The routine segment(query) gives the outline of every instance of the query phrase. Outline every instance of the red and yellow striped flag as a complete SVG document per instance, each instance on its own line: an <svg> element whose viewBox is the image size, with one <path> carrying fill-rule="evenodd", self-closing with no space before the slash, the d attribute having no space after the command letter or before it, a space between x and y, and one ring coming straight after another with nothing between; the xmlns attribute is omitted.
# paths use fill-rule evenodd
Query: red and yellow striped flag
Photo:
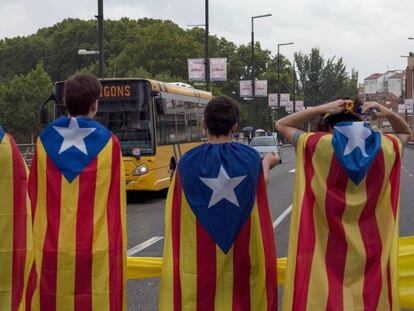
<svg viewBox="0 0 414 311"><path fill-rule="evenodd" d="M52 311L57 310L108 310L113 311L126 310L126 204L124 174L119 141L110 132L93 120L84 118L59 118L44 131L37 142L35 158L32 163L29 180L29 192L34 212L34 244L37 280L32 303L32 310Z"/></svg>
<svg viewBox="0 0 414 311"><path fill-rule="evenodd" d="M14 140L10 135L4 133L0 126L0 230L1 234L0 243L0 311L16 311L25 310L25 294L30 268L33 261L32 254L32 220L30 206L27 194L27 185L26 166Z"/></svg>
<svg viewBox="0 0 414 311"><path fill-rule="evenodd" d="M192 150L181 159L167 197L166 209L165 239L159 310L184 310L277 310L277 282L275 261L276 255L274 241L274 236L261 164L258 154L247 146L231 143L219 145L206 144Z"/></svg>
<svg viewBox="0 0 414 311"><path fill-rule="evenodd" d="M283 301L283 310L399 310L398 279L398 222L401 142L395 136L376 133L371 135L378 135L378 150L363 143L360 135L355 142L350 138L344 140L346 145L341 149L333 141L336 134L318 133L301 134L296 148L297 164L293 207L291 221L287 270ZM344 155L364 160L372 155L372 163L367 166L365 175L360 174L363 169L354 169L354 175L347 173L336 150L345 150ZM361 124L359 130L367 133L364 137L372 137ZM348 134L348 128L342 128L341 132ZM353 151L361 153L351 155ZM351 178L356 176L356 182Z"/></svg>

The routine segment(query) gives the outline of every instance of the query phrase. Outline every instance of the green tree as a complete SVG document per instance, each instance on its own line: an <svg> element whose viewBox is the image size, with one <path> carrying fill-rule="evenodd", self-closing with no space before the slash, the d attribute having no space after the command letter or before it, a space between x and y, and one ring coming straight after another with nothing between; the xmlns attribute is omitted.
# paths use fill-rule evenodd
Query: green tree
<svg viewBox="0 0 414 311"><path fill-rule="evenodd" d="M42 63L39 63L36 67L25 75L18 75L5 83L1 83L0 94L0 122L6 131L10 132L19 143L25 143L32 142L41 131L40 117L39 113L41 103L50 95L52 88L52 83L50 77L45 71Z"/></svg>

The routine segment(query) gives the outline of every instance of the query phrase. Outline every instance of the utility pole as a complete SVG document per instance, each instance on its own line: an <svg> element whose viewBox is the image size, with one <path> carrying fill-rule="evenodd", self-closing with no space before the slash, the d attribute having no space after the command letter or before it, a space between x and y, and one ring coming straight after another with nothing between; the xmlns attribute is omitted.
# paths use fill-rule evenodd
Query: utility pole
<svg viewBox="0 0 414 311"><path fill-rule="evenodd" d="M205 0L205 73L206 91L209 91L210 74L209 57L209 1Z"/></svg>
<svg viewBox="0 0 414 311"><path fill-rule="evenodd" d="M293 112L296 112L296 104L295 95L296 83L296 79L295 64L295 60L293 60L293 66L292 79L293 85L292 94L293 108Z"/></svg>
<svg viewBox="0 0 414 311"><path fill-rule="evenodd" d="M103 0L98 0L98 15L94 16L98 19L98 24L99 44L99 76L100 78L104 78L105 74L104 53L104 27L103 23L104 19L103 14Z"/></svg>

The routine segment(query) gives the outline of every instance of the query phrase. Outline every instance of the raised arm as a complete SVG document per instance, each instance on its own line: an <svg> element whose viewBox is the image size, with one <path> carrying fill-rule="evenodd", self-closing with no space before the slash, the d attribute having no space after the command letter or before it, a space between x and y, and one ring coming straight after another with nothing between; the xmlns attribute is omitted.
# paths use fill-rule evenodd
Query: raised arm
<svg viewBox="0 0 414 311"><path fill-rule="evenodd" d="M373 101L372 103L367 103L362 106L362 111L365 113L373 109L378 111L373 113L378 117L384 117L389 121L391 126L393 130L399 137L403 142L407 142L411 134L411 130L405 120L396 113L382 105Z"/></svg>
<svg viewBox="0 0 414 311"><path fill-rule="evenodd" d="M336 114L341 113L345 108L345 104L350 100L337 100L321 105L309 108L305 110L300 111L287 116L281 119L276 122L276 127L277 131L285 137L288 141L292 143L295 132L299 129L299 127L307 121L326 113Z"/></svg>

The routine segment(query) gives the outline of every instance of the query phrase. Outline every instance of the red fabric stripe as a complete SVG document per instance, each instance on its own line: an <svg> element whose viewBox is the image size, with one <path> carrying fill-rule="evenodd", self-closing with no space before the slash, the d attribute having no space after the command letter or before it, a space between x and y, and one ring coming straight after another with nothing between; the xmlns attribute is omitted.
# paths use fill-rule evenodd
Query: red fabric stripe
<svg viewBox="0 0 414 311"><path fill-rule="evenodd" d="M364 309L367 310L376 310L378 303L382 287L381 262L382 244L375 213L376 208L384 177L384 155L381 149L373 162L368 172L366 179L367 202L362 212L359 220L359 224L361 235L365 248L366 256L365 275L363 291Z"/></svg>
<svg viewBox="0 0 414 311"><path fill-rule="evenodd" d="M399 197L400 183L401 161L401 160L398 143L396 138L391 136L392 135L384 134L393 144L394 151L396 156L394 164L389 177L391 189L391 205L394 217L394 219L396 219Z"/></svg>
<svg viewBox="0 0 414 311"><path fill-rule="evenodd" d="M334 154L331 161L331 166L326 183L327 189L325 204L325 209L329 230L325 259L328 281L328 293L327 310L343 310L343 287L344 273L346 261L347 249L347 244L344 227L342 223L342 219L346 206L346 189L348 180L347 176L341 167L337 158Z"/></svg>
<svg viewBox="0 0 414 311"><path fill-rule="evenodd" d="M108 199L107 222L108 228L109 261L109 280L110 302L110 310L113 311L123 310L123 293L124 289L123 272L123 251L122 230L121 209L120 186L120 163L121 159L119 142L113 135L112 140L113 144L112 151L112 158L111 181Z"/></svg>
<svg viewBox="0 0 414 311"><path fill-rule="evenodd" d="M216 244L210 237L201 223L197 220L196 226L197 240L197 311L203 311L214 310L215 308L216 276Z"/></svg>
<svg viewBox="0 0 414 311"><path fill-rule="evenodd" d="M56 299L57 277L57 262L58 242L60 222L61 181L62 175L47 156L46 165L47 174L46 187L46 208L47 224L43 250L43 255L40 280L40 304L41 310L45 310L52 311L56 310Z"/></svg>
<svg viewBox="0 0 414 311"><path fill-rule="evenodd" d="M312 158L316 148L317 144L321 137L328 133L318 132L309 137L307 141L304 157L305 187L304 196L302 202L302 209L300 217L300 223L299 227L297 251L295 277L292 310L306 310L309 283L315 244L315 226L313 216L313 211L315 199L311 186L311 182L314 175L314 169L312 163Z"/></svg>
<svg viewBox="0 0 414 311"><path fill-rule="evenodd" d="M272 223L268 202L266 187L263 174L260 175L257 191L257 204L261 228L261 232L263 243L265 261L266 281L267 305L267 310L277 310L278 303L277 302L277 270L274 261L276 257L276 253Z"/></svg>
<svg viewBox="0 0 414 311"><path fill-rule="evenodd" d="M83 311L92 310L92 260L93 255L92 251L94 226L94 209L96 185L97 163L97 159L95 159L84 170L79 176L79 191L76 230L76 256L75 279L75 310Z"/></svg>
<svg viewBox="0 0 414 311"><path fill-rule="evenodd" d="M251 219L250 217L243 226L238 234L234 243L233 250L233 311L245 311L250 310L250 270L251 266L250 264L249 247L250 237Z"/></svg>
<svg viewBox="0 0 414 311"><path fill-rule="evenodd" d="M180 270L179 271L180 261L180 232L181 212L182 190L180 182L179 172L180 171L176 170L175 177L175 181L172 204L171 226L172 242L173 269L173 307L175 311L181 311L182 302L181 297Z"/></svg>
<svg viewBox="0 0 414 311"><path fill-rule="evenodd" d="M12 152L13 178L13 250L12 299L12 303L11 310L18 310L20 304L23 296L24 278L26 255L26 248L27 202L27 194L26 169L23 160L14 140L12 137L6 134L9 138Z"/></svg>
<svg viewBox="0 0 414 311"><path fill-rule="evenodd" d="M27 286L26 295L26 311L31 311L32 309L32 300L36 286L37 280L37 275L36 270L35 263L33 263L30 273Z"/></svg>

